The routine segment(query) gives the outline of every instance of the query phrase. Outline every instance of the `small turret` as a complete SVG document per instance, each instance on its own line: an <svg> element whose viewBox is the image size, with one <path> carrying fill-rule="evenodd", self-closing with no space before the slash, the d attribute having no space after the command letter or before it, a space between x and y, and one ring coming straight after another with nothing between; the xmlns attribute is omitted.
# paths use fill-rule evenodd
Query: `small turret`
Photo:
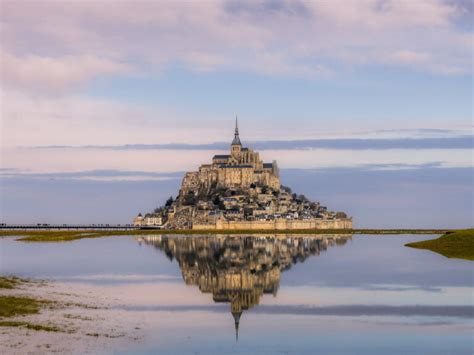
<svg viewBox="0 0 474 355"><path fill-rule="evenodd" d="M135 226L139 226L143 224L144 219L141 213L139 213L134 219L133 223Z"/></svg>

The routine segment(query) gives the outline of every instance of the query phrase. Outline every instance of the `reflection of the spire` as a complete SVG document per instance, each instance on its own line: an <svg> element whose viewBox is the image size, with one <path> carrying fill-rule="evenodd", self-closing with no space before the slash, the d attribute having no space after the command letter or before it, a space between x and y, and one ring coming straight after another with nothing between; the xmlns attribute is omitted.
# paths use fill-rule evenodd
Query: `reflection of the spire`
<svg viewBox="0 0 474 355"><path fill-rule="evenodd" d="M297 263L302 262L311 255L319 255L321 251L325 251L329 246L345 244L352 235L314 235L310 236L294 235L278 235L238 236L234 235L190 236L161 235L157 236L137 237L138 242L154 246L165 253L170 260L177 259L185 284L198 286L202 293L212 293L214 302L230 303L232 314L234 318L237 341L240 318L243 311L249 309L258 304L263 294L277 294L281 273Z"/></svg>

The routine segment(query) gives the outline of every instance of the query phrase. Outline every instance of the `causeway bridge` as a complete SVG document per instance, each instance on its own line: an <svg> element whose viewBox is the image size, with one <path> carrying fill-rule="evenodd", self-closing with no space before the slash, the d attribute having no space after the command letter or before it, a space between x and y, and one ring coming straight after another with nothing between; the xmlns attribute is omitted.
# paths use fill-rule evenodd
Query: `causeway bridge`
<svg viewBox="0 0 474 355"><path fill-rule="evenodd" d="M0 223L0 230L112 230L133 230L144 229L139 227L130 224L48 224L44 223L32 224L10 224Z"/></svg>

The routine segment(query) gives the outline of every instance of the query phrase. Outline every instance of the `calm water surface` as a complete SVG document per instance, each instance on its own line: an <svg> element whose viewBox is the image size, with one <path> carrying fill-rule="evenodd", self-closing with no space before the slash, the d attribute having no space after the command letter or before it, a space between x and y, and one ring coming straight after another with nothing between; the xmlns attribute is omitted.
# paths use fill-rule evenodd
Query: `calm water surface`
<svg viewBox="0 0 474 355"><path fill-rule="evenodd" d="M214 354L234 353L353 354L473 354L473 293L474 275L472 262L446 258L431 252L403 247L406 242L433 238L437 236L358 236L341 235L337 236L290 237L228 236L178 236L118 237L80 240L68 243L20 243L11 238L0 239L0 272L4 274L43 278L76 284L86 284L102 294L119 297L121 304L115 307L126 317L143 319L145 326L145 339L117 352L138 354L155 353L179 354L183 353Z"/></svg>

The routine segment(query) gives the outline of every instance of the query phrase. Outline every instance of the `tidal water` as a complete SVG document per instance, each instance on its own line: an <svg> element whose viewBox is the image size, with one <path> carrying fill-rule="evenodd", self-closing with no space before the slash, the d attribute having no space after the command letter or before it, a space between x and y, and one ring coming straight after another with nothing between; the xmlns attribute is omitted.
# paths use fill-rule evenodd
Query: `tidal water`
<svg viewBox="0 0 474 355"><path fill-rule="evenodd" d="M142 340L114 350L115 353L144 354L245 354L473 354L474 271L472 262L447 258L429 251L406 248L404 243L438 237L425 235L379 236L357 235L329 235L323 236L163 236L118 237L87 239L64 243L20 243L11 238L0 239L0 273L27 277L42 278L70 284L73 291L75 285L87 285L96 292L120 299L120 304L114 306L126 318L144 320L144 336Z"/></svg>

